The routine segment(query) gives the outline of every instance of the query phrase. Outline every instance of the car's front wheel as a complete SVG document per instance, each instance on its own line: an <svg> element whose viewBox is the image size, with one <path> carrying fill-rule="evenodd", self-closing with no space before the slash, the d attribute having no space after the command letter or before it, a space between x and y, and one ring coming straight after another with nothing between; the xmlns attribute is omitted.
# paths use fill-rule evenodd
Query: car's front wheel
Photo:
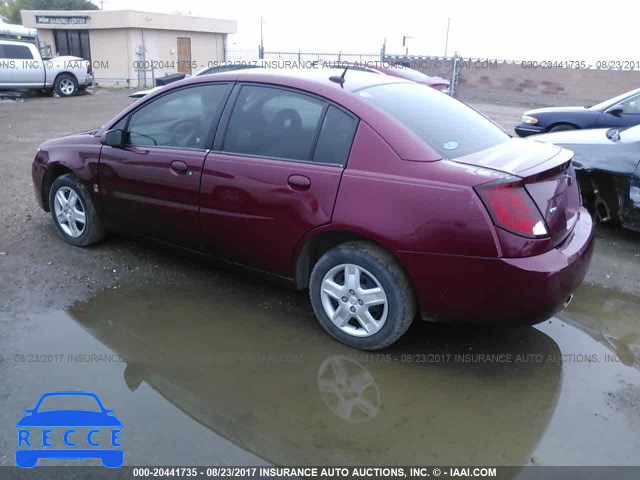
<svg viewBox="0 0 640 480"><path fill-rule="evenodd" d="M67 174L59 177L52 184L49 194L49 206L56 227L60 235L66 242L76 246L87 246L97 242L104 237L105 231L92 203L88 192L73 174Z"/></svg>
<svg viewBox="0 0 640 480"><path fill-rule="evenodd" d="M366 242L349 242L338 246L325 253L314 266L310 280L310 298L315 312L321 324L330 335L342 342L353 347L368 350L382 349L392 344L404 334L414 319L417 310L414 292L407 274L392 256L381 248Z"/></svg>
<svg viewBox="0 0 640 480"><path fill-rule="evenodd" d="M565 131L576 130L578 126L571 124L565 123L561 123L554 126L547 131L550 132L556 132Z"/></svg>

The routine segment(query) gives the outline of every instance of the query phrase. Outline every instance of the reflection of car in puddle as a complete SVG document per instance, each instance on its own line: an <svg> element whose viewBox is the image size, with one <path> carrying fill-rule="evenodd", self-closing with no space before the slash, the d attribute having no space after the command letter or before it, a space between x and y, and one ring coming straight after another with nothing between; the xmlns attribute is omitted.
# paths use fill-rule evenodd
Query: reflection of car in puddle
<svg viewBox="0 0 640 480"><path fill-rule="evenodd" d="M577 292L573 301L569 307L558 315L561 320L579 329L607 347L626 365L640 367L640 298L614 290L594 285L583 284Z"/></svg>
<svg viewBox="0 0 640 480"><path fill-rule="evenodd" d="M358 362L343 355L332 355L323 361L318 371L317 380L322 399L329 408L337 415L350 422L366 422L374 418L378 413L381 402L379 390L374 378L364 366Z"/></svg>
<svg viewBox="0 0 640 480"><path fill-rule="evenodd" d="M521 465L528 462L556 406L562 365L557 362L479 362L455 360L470 354L559 357L558 345L548 336L532 327L491 331L457 326L417 325L414 332L392 348L379 353L363 353L331 341L310 315L293 313L282 307L261 308L255 301L254 291L218 292L202 287L201 291L161 288L101 291L87 303L76 304L68 311L84 328L127 362L123 378L133 392L144 382L193 419L237 445L277 465L419 465L430 464ZM450 361L429 362L429 354L437 353Z"/></svg>

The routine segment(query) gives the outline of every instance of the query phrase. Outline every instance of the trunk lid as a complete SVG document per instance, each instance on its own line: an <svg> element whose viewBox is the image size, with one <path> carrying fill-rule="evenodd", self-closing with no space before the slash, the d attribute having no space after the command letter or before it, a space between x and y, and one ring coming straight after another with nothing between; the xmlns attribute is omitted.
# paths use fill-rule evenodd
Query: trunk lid
<svg viewBox="0 0 640 480"><path fill-rule="evenodd" d="M525 189L538 208L546 224L554 246L560 244L571 232L576 224L581 203L579 190L574 170L570 163L574 152L554 145L523 139L513 139L486 150L455 159L456 162L492 169L522 178L524 182Z"/></svg>

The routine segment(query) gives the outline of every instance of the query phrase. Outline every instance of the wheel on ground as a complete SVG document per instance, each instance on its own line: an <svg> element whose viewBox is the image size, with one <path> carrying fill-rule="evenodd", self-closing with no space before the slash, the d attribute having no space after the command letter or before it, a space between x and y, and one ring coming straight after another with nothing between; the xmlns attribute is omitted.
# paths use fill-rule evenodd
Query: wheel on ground
<svg viewBox="0 0 640 480"><path fill-rule="evenodd" d="M88 192L75 176L67 174L57 178L53 183L49 195L49 207L56 227L60 235L66 242L76 246L87 246L97 242L104 237L104 230L102 223L98 217Z"/></svg>
<svg viewBox="0 0 640 480"><path fill-rule="evenodd" d="M78 84L76 79L73 75L64 73L57 76L54 83L54 89L57 94L62 97L67 97L72 96L76 94L78 90Z"/></svg>
<svg viewBox="0 0 640 480"><path fill-rule="evenodd" d="M310 296L312 305L320 323L330 335L343 343L359 349L374 350L389 346L404 334L414 319L417 310L414 292L407 274L390 254L381 248L366 242L350 242L336 246L324 254L318 261L312 271L310 281Z"/></svg>
<svg viewBox="0 0 640 480"><path fill-rule="evenodd" d="M573 130L578 129L575 125L563 123L561 124L556 125L548 130L550 131L548 132L555 132Z"/></svg>

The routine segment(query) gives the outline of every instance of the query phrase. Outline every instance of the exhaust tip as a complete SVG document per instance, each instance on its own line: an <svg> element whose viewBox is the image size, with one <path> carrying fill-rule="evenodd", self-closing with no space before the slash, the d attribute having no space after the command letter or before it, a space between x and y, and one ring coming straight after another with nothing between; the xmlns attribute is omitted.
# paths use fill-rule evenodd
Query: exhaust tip
<svg viewBox="0 0 640 480"><path fill-rule="evenodd" d="M568 307L572 301L574 296L573 294L570 294L567 299L566 299L564 303L563 308L564 309Z"/></svg>

